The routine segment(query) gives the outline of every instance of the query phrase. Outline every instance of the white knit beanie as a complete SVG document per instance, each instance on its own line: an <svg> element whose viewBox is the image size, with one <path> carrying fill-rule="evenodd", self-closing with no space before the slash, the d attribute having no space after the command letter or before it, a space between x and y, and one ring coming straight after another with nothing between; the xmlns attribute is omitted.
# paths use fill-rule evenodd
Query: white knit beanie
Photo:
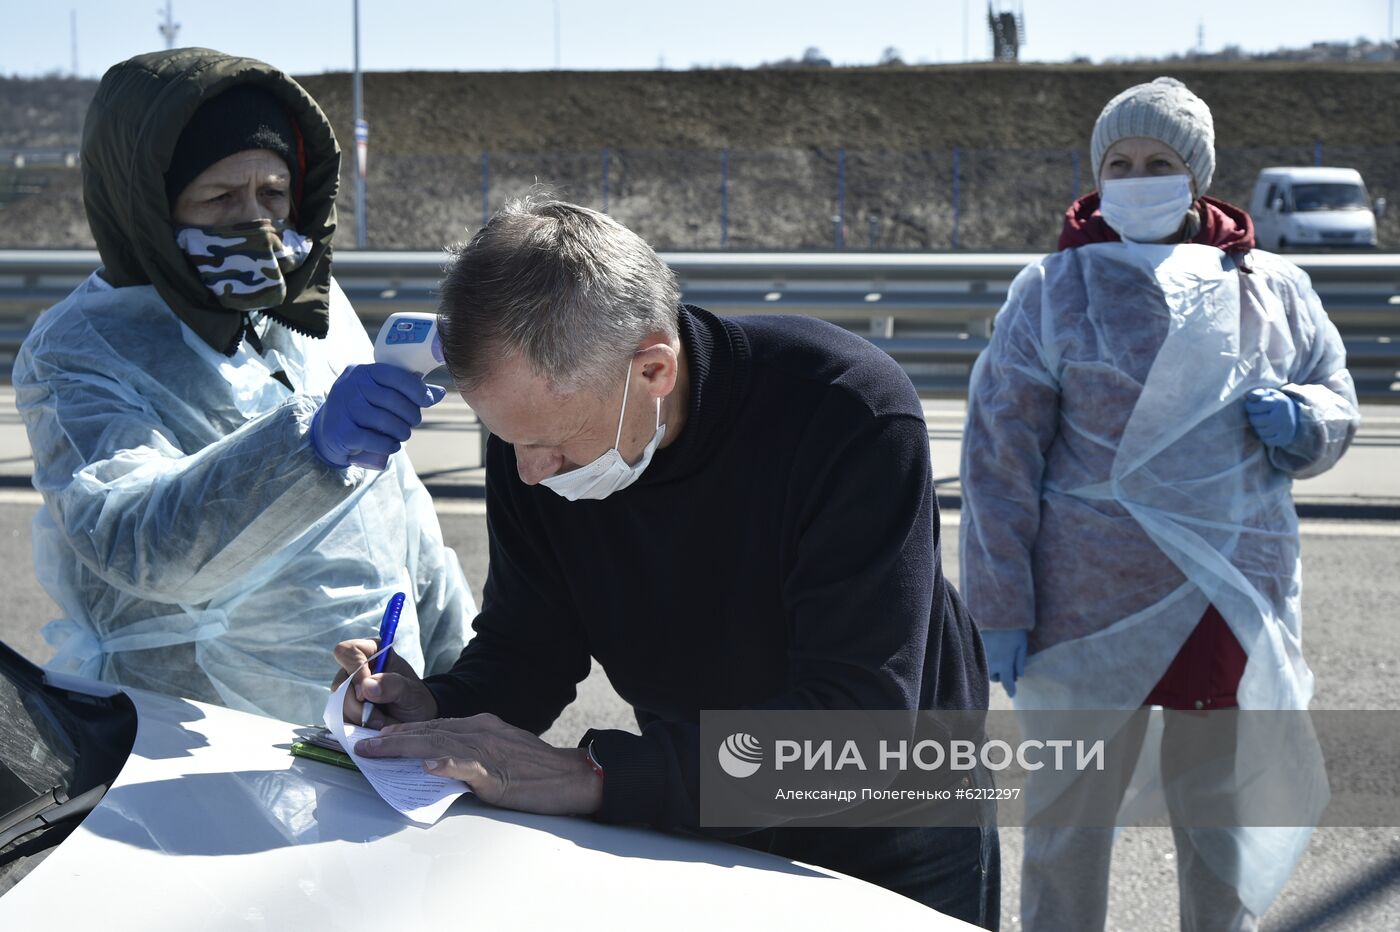
<svg viewBox="0 0 1400 932"><path fill-rule="evenodd" d="M1197 196L1204 195L1211 184L1215 166L1213 119L1208 106L1181 82L1171 77L1158 77L1154 81L1134 86L1117 95L1106 105L1096 121L1091 138L1091 162L1096 185L1105 153L1117 140L1133 137L1147 137L1166 143L1182 158L1195 182Z"/></svg>

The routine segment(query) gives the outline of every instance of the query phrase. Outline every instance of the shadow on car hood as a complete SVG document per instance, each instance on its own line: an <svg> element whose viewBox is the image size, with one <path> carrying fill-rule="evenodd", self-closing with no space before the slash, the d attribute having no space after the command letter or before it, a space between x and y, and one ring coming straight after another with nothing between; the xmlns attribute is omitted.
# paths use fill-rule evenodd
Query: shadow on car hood
<svg viewBox="0 0 1400 932"><path fill-rule="evenodd" d="M863 928L910 921L935 930L973 928L871 884L731 845L577 819L531 815L496 809L465 795L432 827L417 826L386 805L359 773L289 755L293 724L131 689L139 718L134 752L102 802L58 849L0 901L0 925L9 928L172 928L198 925L201 931L253 927L340 928L392 921L398 929L448 921L480 927L655 928L777 928L796 922Z"/></svg>

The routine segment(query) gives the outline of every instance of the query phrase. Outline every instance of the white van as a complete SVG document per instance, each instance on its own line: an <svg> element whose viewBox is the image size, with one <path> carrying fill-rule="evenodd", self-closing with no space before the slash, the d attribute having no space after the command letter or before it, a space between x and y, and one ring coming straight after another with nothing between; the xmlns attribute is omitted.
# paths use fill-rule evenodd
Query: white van
<svg viewBox="0 0 1400 932"><path fill-rule="evenodd" d="M1261 248L1277 251L1329 248L1373 248L1377 245L1376 220L1385 213L1385 198L1370 200L1360 173L1354 169L1314 167L1274 167L1262 170L1256 183L1249 210L1256 227L1256 239Z"/></svg>

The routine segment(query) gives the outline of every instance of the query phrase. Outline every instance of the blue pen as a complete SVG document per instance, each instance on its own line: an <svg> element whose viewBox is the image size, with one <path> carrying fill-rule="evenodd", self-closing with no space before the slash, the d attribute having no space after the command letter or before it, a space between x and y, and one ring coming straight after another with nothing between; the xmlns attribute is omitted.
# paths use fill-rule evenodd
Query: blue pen
<svg viewBox="0 0 1400 932"><path fill-rule="evenodd" d="M388 656L388 647L392 645L406 596L400 592L392 596L387 605L380 626L378 639L380 647L371 669L372 674L379 674L383 672ZM373 703L366 701L364 705L361 726L365 726L369 719Z"/></svg>

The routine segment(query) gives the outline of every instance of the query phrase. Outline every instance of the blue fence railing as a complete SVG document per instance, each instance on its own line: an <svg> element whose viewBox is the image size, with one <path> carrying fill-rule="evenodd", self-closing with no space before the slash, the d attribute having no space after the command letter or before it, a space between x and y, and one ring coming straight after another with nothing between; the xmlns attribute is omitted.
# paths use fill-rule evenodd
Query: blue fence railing
<svg viewBox="0 0 1400 932"><path fill-rule="evenodd" d="M470 236L507 199L544 187L570 200L608 212L663 250L1012 251L1052 249L1066 206L1096 185L1087 149L981 148L949 144L912 151L834 145L797 148L639 149L609 146L583 151L552 150L427 154L370 153L366 200L370 249L432 249ZM87 246L76 160L45 151L41 163L0 159L0 206L37 198L35 209L9 211L0 229L0 248ZM1400 144L1349 146L1314 140L1263 147L1219 147L1212 195L1246 206L1259 170L1273 165L1334 165L1358 168L1373 195L1400 201ZM339 206L343 226L352 230L357 213L347 161ZM1400 248L1400 211L1392 211L1379 224L1380 248ZM58 216L77 222L51 223Z"/></svg>
<svg viewBox="0 0 1400 932"><path fill-rule="evenodd" d="M993 251L1052 248L1067 205L1096 186L1087 149L948 147L898 151L836 145L829 147L749 149L740 148L652 150L606 147L591 151L484 152L474 157L382 155L372 160L368 196L372 245L384 248L429 248L445 239L459 239L508 199L544 186L573 201L608 212L663 249L781 249ZM1400 193L1400 146L1333 146L1320 140L1266 147L1219 147L1212 194L1246 207L1259 170L1274 165L1339 165L1358 168L1377 197ZM1400 211L1381 221L1381 246L1400 245ZM461 184L475 158L480 160L480 185ZM356 205L342 201L342 210L352 214Z"/></svg>

